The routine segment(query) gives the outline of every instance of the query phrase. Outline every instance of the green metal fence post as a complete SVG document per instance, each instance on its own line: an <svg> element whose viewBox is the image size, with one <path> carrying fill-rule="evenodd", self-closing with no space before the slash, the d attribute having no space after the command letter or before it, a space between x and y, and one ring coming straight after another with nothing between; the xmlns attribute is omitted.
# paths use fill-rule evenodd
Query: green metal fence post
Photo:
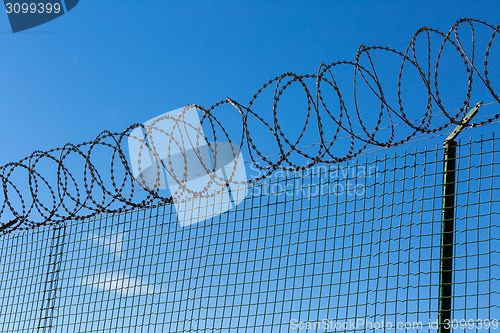
<svg viewBox="0 0 500 333"><path fill-rule="evenodd" d="M457 126L444 142L443 185L442 212L441 237L440 272L439 295L439 333L449 333L451 322L453 289L453 262L454 240L454 224L455 202L456 170L456 150L457 144L455 140L458 135L468 124L470 120L474 117L482 103L478 103L472 109L464 118L462 124Z"/></svg>
<svg viewBox="0 0 500 333"><path fill-rule="evenodd" d="M449 325L451 320L452 302L453 259L454 223L455 179L456 157L456 142L452 140L447 140L444 144L444 164L443 187L442 215L441 234L440 276L439 309L439 328L438 332L442 333L446 333L450 332Z"/></svg>

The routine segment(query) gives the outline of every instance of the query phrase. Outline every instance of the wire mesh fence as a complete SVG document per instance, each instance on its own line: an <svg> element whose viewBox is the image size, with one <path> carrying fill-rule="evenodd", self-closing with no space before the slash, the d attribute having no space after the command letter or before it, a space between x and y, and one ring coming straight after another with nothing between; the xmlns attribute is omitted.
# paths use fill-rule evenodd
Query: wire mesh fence
<svg viewBox="0 0 500 333"><path fill-rule="evenodd" d="M280 172L248 188L247 198L233 209L201 223L181 227L171 205L98 216L4 235L0 240L2 270L0 274L0 332L270 332L397 331L401 329L428 332L437 332L439 287L443 161L442 146L411 151L390 150L388 155L371 154L339 164L319 165L300 172ZM500 142L495 137L458 144L454 252L452 331L480 332L498 329L500 316L499 282Z"/></svg>

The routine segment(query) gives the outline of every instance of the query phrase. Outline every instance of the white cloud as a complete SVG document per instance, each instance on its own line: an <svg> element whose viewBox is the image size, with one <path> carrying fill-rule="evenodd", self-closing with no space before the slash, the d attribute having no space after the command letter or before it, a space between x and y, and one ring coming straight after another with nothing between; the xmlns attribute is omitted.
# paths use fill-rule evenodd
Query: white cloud
<svg viewBox="0 0 500 333"><path fill-rule="evenodd" d="M84 286L88 286L103 290L116 292L126 296L141 296L155 294L161 294L162 290L153 284L148 283L136 278L134 278L122 273L100 273L80 280L80 285Z"/></svg>
<svg viewBox="0 0 500 333"><path fill-rule="evenodd" d="M102 236L95 234L91 234L86 240L92 241L97 244L106 248L108 252L112 253L119 256L123 250L124 232L120 232L107 236Z"/></svg>

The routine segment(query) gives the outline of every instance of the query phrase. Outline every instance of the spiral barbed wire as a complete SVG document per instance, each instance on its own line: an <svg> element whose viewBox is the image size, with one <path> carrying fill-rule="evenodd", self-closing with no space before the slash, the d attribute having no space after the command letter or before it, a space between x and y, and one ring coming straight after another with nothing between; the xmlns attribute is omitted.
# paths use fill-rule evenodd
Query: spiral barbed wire
<svg viewBox="0 0 500 333"><path fill-rule="evenodd" d="M488 70L494 41L500 29L500 25L494 26L480 20L464 18L456 21L447 33L423 26L414 33L405 51L401 51L385 46L359 46L353 61L339 61L320 65L316 73L299 75L291 72L284 73L271 79L259 88L248 103L243 104L228 97L207 108L200 105L193 105L202 111L202 124L210 128L214 141L223 138L246 152L254 164L262 173L249 181L254 182L271 175L275 170L302 170L319 163L338 163L358 156L370 146L390 147L402 145L418 135L436 133L452 125L460 125L470 105L473 92L482 89L496 101L500 102L491 82ZM2 187L0 194L0 235L18 229L28 229L43 225L51 225L74 219L88 218L101 213L114 213L162 204L172 203L172 197L163 195L158 189L141 188L134 177L125 153L127 146L125 140L133 130L144 125L135 124L118 133L103 131L94 140L77 144L69 144L46 151L36 151L19 161L0 166L0 180ZM444 104L438 78L445 54L450 48L463 64L467 79L463 101L458 109L450 111ZM284 132L277 108L290 87L298 87L303 91L306 103L304 125L293 140ZM405 111L403 104L403 78L408 68L416 72L423 85L426 107L416 124ZM383 57L396 56L401 60L396 89L388 89L378 73L375 58L377 52L382 52ZM334 72L338 67L352 67L354 75L351 87L352 101L347 99ZM362 84L379 102L380 111L373 120L373 112L363 112L359 97ZM221 121L229 115L216 116L217 111L226 107L238 116L241 126L238 131L230 131ZM319 141L314 152L302 148L311 128ZM273 87L271 112L262 111L257 105ZM473 127L491 123L500 117L497 113L483 121L467 124ZM256 131L255 124L262 126L273 142L258 140L263 131ZM482 45L476 38L478 29L483 29L489 37ZM460 37L463 27L467 28L471 37L466 44ZM432 121L437 113L443 115L446 121L436 125ZM270 145L279 151L271 158L264 152ZM406 125L406 131L395 130L396 118ZM351 139L347 146L338 142L342 134ZM485 57L478 57L479 49L483 45ZM109 162L102 164L101 149ZM424 49L416 47L423 40L425 45ZM396 102L389 102L391 91ZM334 98L335 110L328 99ZM368 124L371 120L375 125L370 129ZM434 49L435 39L440 47Z"/></svg>

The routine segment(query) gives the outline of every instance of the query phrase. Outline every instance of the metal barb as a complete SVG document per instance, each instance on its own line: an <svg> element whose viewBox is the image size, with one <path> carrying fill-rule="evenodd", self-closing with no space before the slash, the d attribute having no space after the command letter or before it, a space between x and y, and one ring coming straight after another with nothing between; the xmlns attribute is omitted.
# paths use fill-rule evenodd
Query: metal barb
<svg viewBox="0 0 500 333"><path fill-rule="evenodd" d="M462 120L462 123L456 126L455 128L446 139L445 142L447 142L454 141L456 138L461 132L464 129L468 126L470 121L477 113L483 102L479 102L472 108Z"/></svg>
<svg viewBox="0 0 500 333"><path fill-rule="evenodd" d="M6 230L10 227L17 223L21 218L19 217L17 217L0 226L0 232L2 232Z"/></svg>

